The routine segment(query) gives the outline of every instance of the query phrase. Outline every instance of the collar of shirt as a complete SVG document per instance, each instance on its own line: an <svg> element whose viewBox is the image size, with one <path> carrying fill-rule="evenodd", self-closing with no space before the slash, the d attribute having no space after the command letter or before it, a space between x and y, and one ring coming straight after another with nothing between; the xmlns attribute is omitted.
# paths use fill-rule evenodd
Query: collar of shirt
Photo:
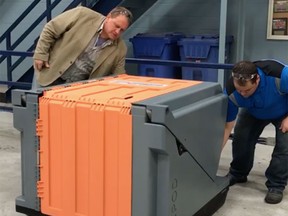
<svg viewBox="0 0 288 216"><path fill-rule="evenodd" d="M97 31L98 34L95 42L94 47L99 46L103 48L103 47L108 46L114 43L114 41L110 39L104 40L106 41L100 40L99 42L99 38L101 33L103 29L105 19L104 19L99 28ZM97 43L100 42L100 44Z"/></svg>

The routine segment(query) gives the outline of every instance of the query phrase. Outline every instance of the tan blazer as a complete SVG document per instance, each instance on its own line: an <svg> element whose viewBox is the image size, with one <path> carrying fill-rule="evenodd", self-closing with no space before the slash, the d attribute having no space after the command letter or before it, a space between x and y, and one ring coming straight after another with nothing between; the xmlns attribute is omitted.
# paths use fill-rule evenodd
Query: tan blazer
<svg viewBox="0 0 288 216"><path fill-rule="evenodd" d="M67 11L54 18L45 25L38 41L33 58L49 62L51 68L44 68L40 71L37 71L37 81L42 86L46 86L52 83L61 76L85 49L92 38L96 33L105 18L106 17L86 7L80 6ZM102 54L96 59L96 63L89 78L93 78L105 76L113 74L118 74L125 73L125 59L127 51L127 48L123 40L119 38L110 46L104 47Z"/></svg>

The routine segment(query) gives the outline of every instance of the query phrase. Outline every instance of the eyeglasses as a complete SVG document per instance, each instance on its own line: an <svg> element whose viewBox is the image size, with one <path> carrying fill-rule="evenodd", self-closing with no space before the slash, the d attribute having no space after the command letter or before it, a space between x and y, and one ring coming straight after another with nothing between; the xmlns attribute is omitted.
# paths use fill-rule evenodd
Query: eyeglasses
<svg viewBox="0 0 288 216"><path fill-rule="evenodd" d="M232 72L232 77L236 79L237 80L243 80L248 81L253 79L257 74L258 73L254 74L241 74Z"/></svg>

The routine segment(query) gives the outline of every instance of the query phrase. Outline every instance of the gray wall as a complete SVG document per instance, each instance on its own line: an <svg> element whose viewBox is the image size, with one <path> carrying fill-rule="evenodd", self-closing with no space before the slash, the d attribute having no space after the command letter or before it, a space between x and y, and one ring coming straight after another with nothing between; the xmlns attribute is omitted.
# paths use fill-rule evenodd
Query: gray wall
<svg viewBox="0 0 288 216"><path fill-rule="evenodd" d="M228 4L227 15L227 28L226 35L234 35L234 42L232 48L231 63L244 59L249 60L253 60L265 58L271 58L280 60L288 64L288 41L282 40L266 40L268 9L269 0L227 0ZM127 40L140 32L182 32L186 34L212 34L219 33L220 19L220 8L221 0L158 0L141 18L136 21L130 29L126 32L124 36L129 47L129 51L128 55L130 58L133 54L131 47L131 43Z"/></svg>
<svg viewBox="0 0 288 216"><path fill-rule="evenodd" d="M132 56L131 43L127 40L132 37L138 33L143 33L147 32L151 33L168 32L181 32L185 34L215 34L219 33L220 1L221 0L158 0L149 10L128 29L124 36L130 49L128 56Z"/></svg>
<svg viewBox="0 0 288 216"><path fill-rule="evenodd" d="M227 27L227 32L235 35L235 42L233 55L235 60L246 59L254 60L264 58L268 58L277 59L284 62L284 63L288 63L288 41L282 40L269 40L266 38L269 0L245 0L241 1L237 0L228 0L229 4Z"/></svg>

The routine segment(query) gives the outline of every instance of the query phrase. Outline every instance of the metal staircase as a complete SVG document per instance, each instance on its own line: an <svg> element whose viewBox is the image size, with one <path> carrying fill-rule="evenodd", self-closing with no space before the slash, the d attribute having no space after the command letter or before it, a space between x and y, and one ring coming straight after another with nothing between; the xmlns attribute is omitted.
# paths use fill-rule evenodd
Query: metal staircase
<svg viewBox="0 0 288 216"><path fill-rule="evenodd" d="M65 5L62 4L68 1L54 0L45 0L45 6L43 9L43 0L34 0L19 16L12 24L0 37L0 74L2 74L2 79L0 78L0 102L9 102L11 97L11 90L16 88L25 89L30 89L34 70L32 66L32 55L40 33L44 24L52 19L52 14L55 14L54 11L63 11L81 5L88 7L105 15L113 8L118 5L126 7L133 12L134 21L139 18L142 14L154 4L158 0L77 0L73 0ZM39 5L42 6L42 12L39 16L35 17L33 22L28 26L26 27L24 32L20 34L15 34L19 28L21 28L27 17L36 13L35 10L39 10ZM15 39L14 39L15 35L19 36ZM3 79L3 75L7 76Z"/></svg>

